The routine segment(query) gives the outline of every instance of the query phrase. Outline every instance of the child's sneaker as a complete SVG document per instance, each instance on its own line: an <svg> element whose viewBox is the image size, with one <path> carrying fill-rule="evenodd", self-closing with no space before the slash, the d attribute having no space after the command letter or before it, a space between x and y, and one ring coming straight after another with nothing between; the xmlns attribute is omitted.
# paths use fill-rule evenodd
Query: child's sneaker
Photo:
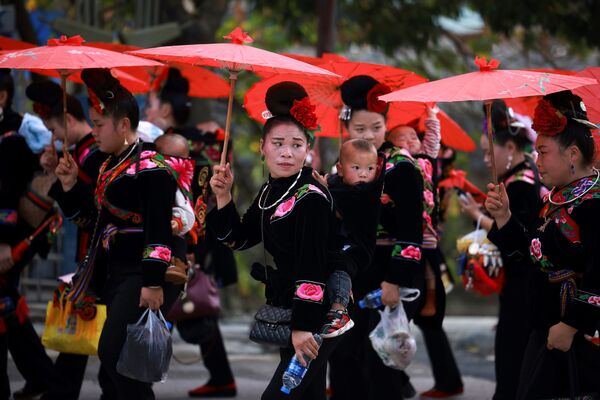
<svg viewBox="0 0 600 400"><path fill-rule="evenodd" d="M354 322L350 318L348 314L347 310L330 310L327 314L327 321L321 330L321 338L331 338L339 336L343 334L354 326Z"/></svg>
<svg viewBox="0 0 600 400"><path fill-rule="evenodd" d="M173 256L171 264L167 269L165 273L165 281L171 283L175 285L181 285L186 283L188 278L188 270L189 266L178 258Z"/></svg>

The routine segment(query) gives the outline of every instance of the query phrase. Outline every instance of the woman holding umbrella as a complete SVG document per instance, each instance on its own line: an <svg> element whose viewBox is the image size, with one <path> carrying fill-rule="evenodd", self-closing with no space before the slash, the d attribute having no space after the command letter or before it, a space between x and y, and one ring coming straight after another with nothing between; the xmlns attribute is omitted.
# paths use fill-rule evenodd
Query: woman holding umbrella
<svg viewBox="0 0 600 400"><path fill-rule="evenodd" d="M60 160L55 172L65 193L62 209L71 216L79 211L81 218L90 217L96 221L91 249L92 267L106 263L106 282L100 298L107 304L107 317L100 339L98 352L102 364L117 392L117 398L154 399L151 385L122 376L115 370L127 333L127 324L134 324L147 307L155 311L161 307L165 313L176 297L177 289L165 283L164 275L171 259L171 221L176 189L190 184L185 174L178 174L176 170L178 164L157 154L153 144L141 143L135 135L140 113L135 99L107 70L89 69L82 72L82 78L88 87L93 134L100 150L110 155L101 168L95 193L95 206L81 202L85 190L77 179L78 166L64 157Z"/></svg>
<svg viewBox="0 0 600 400"><path fill-rule="evenodd" d="M241 220L231 197L233 178L230 166L215 166L215 172L210 183L217 200L217 206L208 216L209 227L216 231L218 238L235 249L246 249L263 242L265 248L273 255L277 268L277 272L270 272L266 290L269 304L292 309L291 322L292 335L290 345L280 351L281 361L262 397L266 399L283 398L281 393L282 375L294 353L301 360L303 354L313 359L309 369L301 384L291 391L290 399L325 399L325 383L326 363L339 338L326 339L320 349L312 333L319 332L324 322L329 307L325 292L329 244L333 234L334 218L331 195L312 175L312 169L304 167L313 135L310 131L317 129L317 122L304 87L292 82L283 82L270 88L266 95L267 108L273 116L266 121L260 147L270 178Z"/></svg>
<svg viewBox="0 0 600 400"><path fill-rule="evenodd" d="M495 220L488 237L513 261L520 262L528 258L535 264L532 286L533 313L532 318L533 331L525 351L517 398L575 397L600 392L600 385L597 378L600 371L600 349L584 339L584 335L592 335L600 318L600 309L597 301L600 297L600 262L598 258L600 239L598 227L600 211L600 172L593 168L594 144L584 106L580 98L567 91L545 95L535 110L533 129L538 133L536 148L539 154L537 164L544 184L554 187L544 199L538 218L532 227L525 226L511 210L511 199L503 182L499 187L490 183L486 208Z"/></svg>
<svg viewBox="0 0 600 400"><path fill-rule="evenodd" d="M494 399L514 399L518 388L523 357L531 331L531 320L532 316L530 290L533 268L528 258L517 261L508 254L502 253L504 262L505 280L499 298L500 306L495 341L495 357L496 387ZM541 207L541 197L546 191L540 180L534 161L528 153L533 143L525 128L513 117L503 100L495 100L492 106L492 120L497 174L505 186L510 203L511 211L523 226L530 227L536 221L538 212ZM479 222L483 229L490 230L494 221L482 211L482 206L474 200L471 194L461 198L462 211L475 222ZM491 168L488 137L484 133L481 137L481 147L484 153L484 162Z"/></svg>

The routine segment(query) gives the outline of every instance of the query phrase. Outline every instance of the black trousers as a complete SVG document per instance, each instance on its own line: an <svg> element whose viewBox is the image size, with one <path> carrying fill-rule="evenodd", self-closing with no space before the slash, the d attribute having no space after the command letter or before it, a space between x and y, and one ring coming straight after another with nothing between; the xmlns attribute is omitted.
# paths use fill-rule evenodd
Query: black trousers
<svg viewBox="0 0 600 400"><path fill-rule="evenodd" d="M56 377L52 361L47 355L39 337L36 332L30 320L27 318L22 324L17 321L15 317L11 317L6 320L7 333L0 334L0 365L1 373L5 378L6 384L0 385L0 393L5 392L10 394L10 388L6 371L7 367L7 352L10 351L14 362L18 370L25 380L27 386L33 390L47 390ZM5 398L1 394L0 399Z"/></svg>
<svg viewBox="0 0 600 400"><path fill-rule="evenodd" d="M595 394L600 397L600 348L585 340L581 333L576 333L570 353L565 353L558 350L547 350L546 346L548 331L534 330L531 334L524 356L519 387L516 399L529 399L570 398L572 389L577 395Z"/></svg>
<svg viewBox="0 0 600 400"><path fill-rule="evenodd" d="M433 271L435 276L435 301L436 311L435 315L426 317L422 316L417 312L414 318L415 324L421 329L425 345L430 361L434 378L434 387L439 390L446 391L452 391L463 387L461 375L457 365L448 339L442 325L445 315L446 295L441 276L440 266L443 261L442 256L438 249L434 250L425 249L424 254L426 259Z"/></svg>
<svg viewBox="0 0 600 400"><path fill-rule="evenodd" d="M530 278L523 274L513 274L507 269L506 281L499 299L499 314L495 339L495 361L496 387L493 400L515 400L519 384L521 368L523 363L523 359L532 330L531 321L533 315L529 298L530 294ZM531 268L527 265L517 265L514 267Z"/></svg>
<svg viewBox="0 0 600 400"><path fill-rule="evenodd" d="M282 385L282 377L291 359L295 353L293 348L285 348L280 350L280 362L269 384L262 395L261 400L273 400L277 399L296 400L325 400L327 362L331 355L343 336L340 337L325 339L319 350L318 357L312 361L307 372L300 385L291 391L289 395L283 393L280 389Z"/></svg>
<svg viewBox="0 0 600 400"><path fill-rule="evenodd" d="M142 279L140 275L132 275L112 278L107 281L105 299L107 306L107 318L100 338L98 354L103 367L116 392L116 399L120 400L147 399L155 399L151 384L131 379L117 373L116 366L123 346L126 340L127 330L127 324L133 324L138 320L144 311L139 305L140 294L142 286ZM164 315L173 303L179 291L174 285L165 284L164 289L164 303L161 309Z"/></svg>
<svg viewBox="0 0 600 400"><path fill-rule="evenodd" d="M227 355L217 317L205 317L195 319L177 322L177 327L183 340L192 344L199 344L204 364L210 374L209 385L225 385L234 381L233 375Z"/></svg>

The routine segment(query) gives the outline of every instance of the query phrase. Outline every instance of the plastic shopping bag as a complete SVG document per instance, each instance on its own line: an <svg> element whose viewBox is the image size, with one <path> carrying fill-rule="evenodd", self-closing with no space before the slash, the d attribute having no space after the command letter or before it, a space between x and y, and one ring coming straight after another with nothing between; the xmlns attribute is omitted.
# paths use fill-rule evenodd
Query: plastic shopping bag
<svg viewBox="0 0 600 400"><path fill-rule="evenodd" d="M369 335L373 347L385 365L391 368L402 370L406 369L411 362L416 352L416 341L410 332L409 323L401 301L396 308L392 309L387 305L383 311L379 311L381 315L381 320L375 328Z"/></svg>
<svg viewBox="0 0 600 400"><path fill-rule="evenodd" d="M154 312L148 308L135 324L128 324L126 341L121 351L117 366L117 372L122 375L143 382L165 382L172 353L172 338L165 319L160 311Z"/></svg>

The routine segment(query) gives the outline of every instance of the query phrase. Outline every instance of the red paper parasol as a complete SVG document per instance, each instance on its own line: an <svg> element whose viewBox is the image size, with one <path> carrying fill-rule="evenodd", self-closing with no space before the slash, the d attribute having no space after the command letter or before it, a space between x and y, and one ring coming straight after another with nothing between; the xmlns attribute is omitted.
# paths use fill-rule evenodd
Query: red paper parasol
<svg viewBox="0 0 600 400"><path fill-rule="evenodd" d="M317 77L289 76L275 76L261 81L252 86L245 95L244 106L251 118L261 123L266 122L262 114L267 109L264 101L266 92L272 85L284 81L293 81L298 83L306 89L313 103L316 107L316 112L321 130L316 136L335 137L342 134L343 125L338 117L343 106L340 90L342 83L353 76L362 75L368 75L394 89L411 86L428 80L412 72L383 65L347 61L345 62L326 62L318 65L341 76L339 78L324 76ZM391 105L388 111L388 116L393 114L397 120L407 121L413 121L420 117L425 108L424 104L404 103L396 103Z"/></svg>
<svg viewBox="0 0 600 400"><path fill-rule="evenodd" d="M522 70L497 70L500 62L493 59L488 62L483 58L476 57L475 62L481 69L477 72L473 72L429 82L381 96L380 99L384 101L447 102L478 100L485 101L488 126L492 127L491 118L491 100L498 99L544 95L565 90L575 89L579 87L598 83L595 79ZM497 182L495 165L494 152L490 150L493 180ZM488 129L488 137L491 147L493 144L492 129Z"/></svg>
<svg viewBox="0 0 600 400"><path fill-rule="evenodd" d="M0 68L36 70L54 70L60 74L63 91L63 106L65 137L65 148L68 148L66 116L66 79L73 72L88 68L108 68L145 66L152 67L162 65L156 62L116 52L83 46L84 39L79 36L69 38L63 36L59 39L50 39L47 46L43 46L1 54L0 59Z"/></svg>
<svg viewBox="0 0 600 400"><path fill-rule="evenodd" d="M111 72L120 82L123 86L133 93L144 93L150 90L150 86L149 81L141 77L137 77L130 73L114 67ZM0 36L0 48L3 50L2 55L18 50L22 50L35 48L36 46L27 42L22 41ZM58 78L60 78L60 74L56 71L51 69L31 69L32 72L42 75ZM81 79L80 72L74 72L68 76L67 80L80 84L84 84ZM86 45L90 45L88 42Z"/></svg>
<svg viewBox="0 0 600 400"><path fill-rule="evenodd" d="M189 82L189 90L188 95L192 97L207 98L218 98L227 97L229 92L229 83L219 75L206 69L188 64L172 62L167 66L179 69L181 73ZM168 68L165 66L150 68L127 68L125 71L141 80L149 83L148 88L145 92L156 89L156 86L160 84L162 78L167 76ZM120 52L125 52L139 50L143 48L129 45L114 43L93 42L85 44L89 46Z"/></svg>
<svg viewBox="0 0 600 400"><path fill-rule="evenodd" d="M235 86L238 73L243 70L270 72L275 73L291 73L321 75L336 77L335 73L271 52L247 45L253 42L253 39L238 27L223 38L230 39L233 43L202 44L159 47L131 52L132 54L165 61L225 68L230 72L230 87L224 145L221 160L221 164L225 163L230 132L231 116Z"/></svg>

